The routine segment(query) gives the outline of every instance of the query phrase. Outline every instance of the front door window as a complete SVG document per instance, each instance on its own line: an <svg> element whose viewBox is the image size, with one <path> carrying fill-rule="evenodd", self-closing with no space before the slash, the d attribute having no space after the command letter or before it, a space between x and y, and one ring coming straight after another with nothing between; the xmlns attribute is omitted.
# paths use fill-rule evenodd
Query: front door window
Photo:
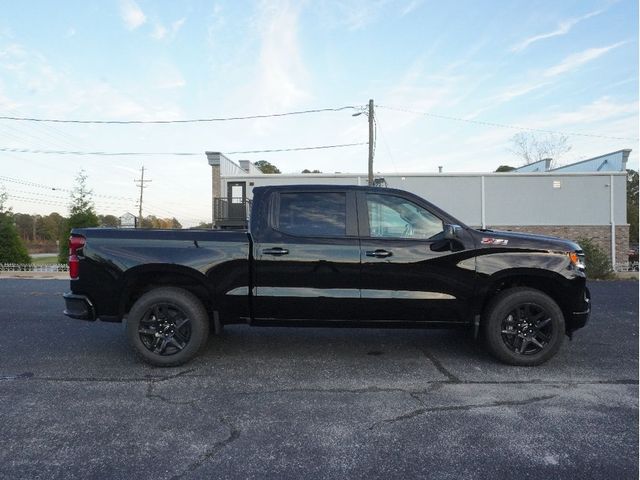
<svg viewBox="0 0 640 480"><path fill-rule="evenodd" d="M369 236L376 238L402 238L427 240L432 239L443 232L443 221L423 208L403 198L391 195L377 194L367 194L367 204L369 215Z"/></svg>

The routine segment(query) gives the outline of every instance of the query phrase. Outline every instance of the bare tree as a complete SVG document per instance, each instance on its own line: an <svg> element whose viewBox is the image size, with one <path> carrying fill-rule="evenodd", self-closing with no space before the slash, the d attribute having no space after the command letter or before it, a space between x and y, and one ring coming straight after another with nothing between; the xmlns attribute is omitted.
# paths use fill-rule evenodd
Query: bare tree
<svg viewBox="0 0 640 480"><path fill-rule="evenodd" d="M524 165L527 165L545 159L551 159L551 168L557 167L560 157L570 151L572 147L568 143L568 137L564 135L550 134L537 134L529 132L521 132L514 135L511 139L512 146L509 150L522 160Z"/></svg>

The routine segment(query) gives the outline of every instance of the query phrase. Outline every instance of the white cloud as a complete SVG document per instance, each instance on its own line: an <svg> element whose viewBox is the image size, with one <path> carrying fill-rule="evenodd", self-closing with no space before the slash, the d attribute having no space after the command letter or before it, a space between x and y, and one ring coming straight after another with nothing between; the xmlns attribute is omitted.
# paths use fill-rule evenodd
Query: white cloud
<svg viewBox="0 0 640 480"><path fill-rule="evenodd" d="M498 104L504 103L542 88L551 85L556 77L569 73L590 62L602 56L627 42L620 42L605 47L588 49L568 56L559 63L546 69L540 74L536 74L533 80L529 82L512 85L507 87L500 93L491 99L491 105L480 109L483 111L494 107Z"/></svg>
<svg viewBox="0 0 640 480"><path fill-rule="evenodd" d="M582 125L610 121L619 117L637 114L638 110L638 101L622 103L613 101L608 97L602 97L588 104L574 110L549 114L539 119L530 121L527 125L533 128L564 128L568 126L575 129L582 129ZM622 136L620 134L611 136Z"/></svg>
<svg viewBox="0 0 640 480"><path fill-rule="evenodd" d="M10 111L18 107L19 105L18 103L8 97L4 92L4 88L2 83L0 79L0 107L6 111Z"/></svg>
<svg viewBox="0 0 640 480"><path fill-rule="evenodd" d="M392 87L381 95L385 103L391 106L403 106L410 105L412 110L423 112L429 112L448 111L461 101L467 94L467 89L472 81L469 77L459 74L452 74L447 66L439 72L427 74L428 69L423 58L418 58L409 67ZM401 112L385 110L386 123L386 129L390 131L402 130L423 117L416 115L411 115Z"/></svg>
<svg viewBox="0 0 640 480"><path fill-rule="evenodd" d="M152 37L157 40L161 40L165 38L168 32L167 28L163 25L160 23L156 23L156 24L152 33L151 34Z"/></svg>
<svg viewBox="0 0 640 480"><path fill-rule="evenodd" d="M182 112L176 107L157 103L152 105L145 101L119 90L106 82L89 86L71 93L72 99L70 103L81 107L87 117L91 116L97 118L143 120L177 119L182 117Z"/></svg>
<svg viewBox="0 0 640 480"><path fill-rule="evenodd" d="M171 40L176 37L176 36L186 21L186 17L184 17L171 23L171 26L168 28L164 26L161 22L156 22L151 37L157 40L162 40L167 39Z"/></svg>
<svg viewBox="0 0 640 480"><path fill-rule="evenodd" d="M178 35L177 34L183 26L186 21L186 17L184 17L180 19L175 21L171 24L171 30L172 36Z"/></svg>
<svg viewBox="0 0 640 480"><path fill-rule="evenodd" d="M574 133L584 133L604 136L634 138L638 136L638 102L617 102L607 97L603 97L570 110L548 111L511 120L509 124L535 129ZM484 131L468 136L464 142L467 152L472 151L482 152L487 157L487 152L494 151L496 156L495 164L514 162L514 158L507 153L511 144L510 140L518 130L503 128L486 127ZM570 163L574 161L625 148L637 149L638 142L633 140L621 140L577 135L569 137L569 142L572 146L571 152L562 163Z"/></svg>
<svg viewBox="0 0 640 480"><path fill-rule="evenodd" d="M156 87L160 89L172 89L185 87L187 83L179 69L174 65L170 63L161 63L155 72L154 77L158 79Z"/></svg>
<svg viewBox="0 0 640 480"><path fill-rule="evenodd" d="M492 106L496 106L494 102L501 103L507 102L513 99L539 89L550 84L552 82L536 80L532 82L509 86L492 100Z"/></svg>
<svg viewBox="0 0 640 480"><path fill-rule="evenodd" d="M69 27L66 32L65 35L66 38L69 38L75 36L76 34L77 33L75 28L73 27Z"/></svg>
<svg viewBox="0 0 640 480"><path fill-rule="evenodd" d="M598 58L612 50L626 43L627 42L619 42L605 47L588 49L578 53L570 55L558 64L544 71L542 76L549 78L572 71L589 62Z"/></svg>
<svg viewBox="0 0 640 480"><path fill-rule="evenodd" d="M21 85L28 87L29 93L40 93L53 91L57 86L62 75L59 71L50 64L45 56L36 51L30 50L18 43L13 43L8 45L0 51L0 69L7 70L7 76L14 76L19 81Z"/></svg>
<svg viewBox="0 0 640 480"><path fill-rule="evenodd" d="M306 87L307 73L301 57L298 35L299 23L299 8L293 6L288 0L278 2L264 2L259 20L260 40L260 51L258 68L257 87L260 96L268 108L278 108L289 107L309 97Z"/></svg>
<svg viewBox="0 0 640 480"><path fill-rule="evenodd" d="M363 28L379 19L383 8L391 0L338 0L327 3L329 17L332 24L344 26L350 30L358 30Z"/></svg>
<svg viewBox="0 0 640 480"><path fill-rule="evenodd" d="M584 20L601 14L604 10L596 10L580 17L570 19L560 22L555 30L545 33L533 36L526 39L511 47L511 52L516 52L523 51L532 44L542 40L559 36L565 35L570 32L574 26Z"/></svg>
<svg viewBox="0 0 640 480"><path fill-rule="evenodd" d="M405 16L417 9L419 7L420 7L424 0L412 0L401 10L400 15L401 17Z"/></svg>
<svg viewBox="0 0 640 480"><path fill-rule="evenodd" d="M129 30L134 30L146 23L146 16L137 3L133 0L120 0L120 14L123 21Z"/></svg>

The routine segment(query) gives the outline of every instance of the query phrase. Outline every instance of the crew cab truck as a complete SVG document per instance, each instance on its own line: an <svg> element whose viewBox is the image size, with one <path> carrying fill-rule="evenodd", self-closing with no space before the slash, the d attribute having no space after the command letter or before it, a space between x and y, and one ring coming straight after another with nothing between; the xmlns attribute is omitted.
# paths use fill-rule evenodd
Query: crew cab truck
<svg viewBox="0 0 640 480"><path fill-rule="evenodd" d="M189 361L205 346L210 330L219 332L225 324L246 323L253 326L462 327L482 333L491 354L506 363L525 366L536 365L549 360L559 350L565 336L586 325L590 311L590 295L586 285L584 255L578 244L557 238L470 228L421 197L399 190L373 187L304 185L256 187L247 231L110 229L86 228L72 230L70 241L70 292L65 294L66 314L72 318L126 323L126 335L135 352L146 362L159 366L175 366Z"/></svg>

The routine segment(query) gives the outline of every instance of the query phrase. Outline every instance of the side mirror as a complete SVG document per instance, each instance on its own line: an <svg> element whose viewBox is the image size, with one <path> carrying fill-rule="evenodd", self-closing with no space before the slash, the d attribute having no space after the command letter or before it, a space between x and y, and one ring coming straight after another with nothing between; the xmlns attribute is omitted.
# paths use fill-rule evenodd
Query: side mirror
<svg viewBox="0 0 640 480"><path fill-rule="evenodd" d="M458 235L462 228L458 225L452 224L445 224L444 227L444 238L449 240L453 240L458 238Z"/></svg>

